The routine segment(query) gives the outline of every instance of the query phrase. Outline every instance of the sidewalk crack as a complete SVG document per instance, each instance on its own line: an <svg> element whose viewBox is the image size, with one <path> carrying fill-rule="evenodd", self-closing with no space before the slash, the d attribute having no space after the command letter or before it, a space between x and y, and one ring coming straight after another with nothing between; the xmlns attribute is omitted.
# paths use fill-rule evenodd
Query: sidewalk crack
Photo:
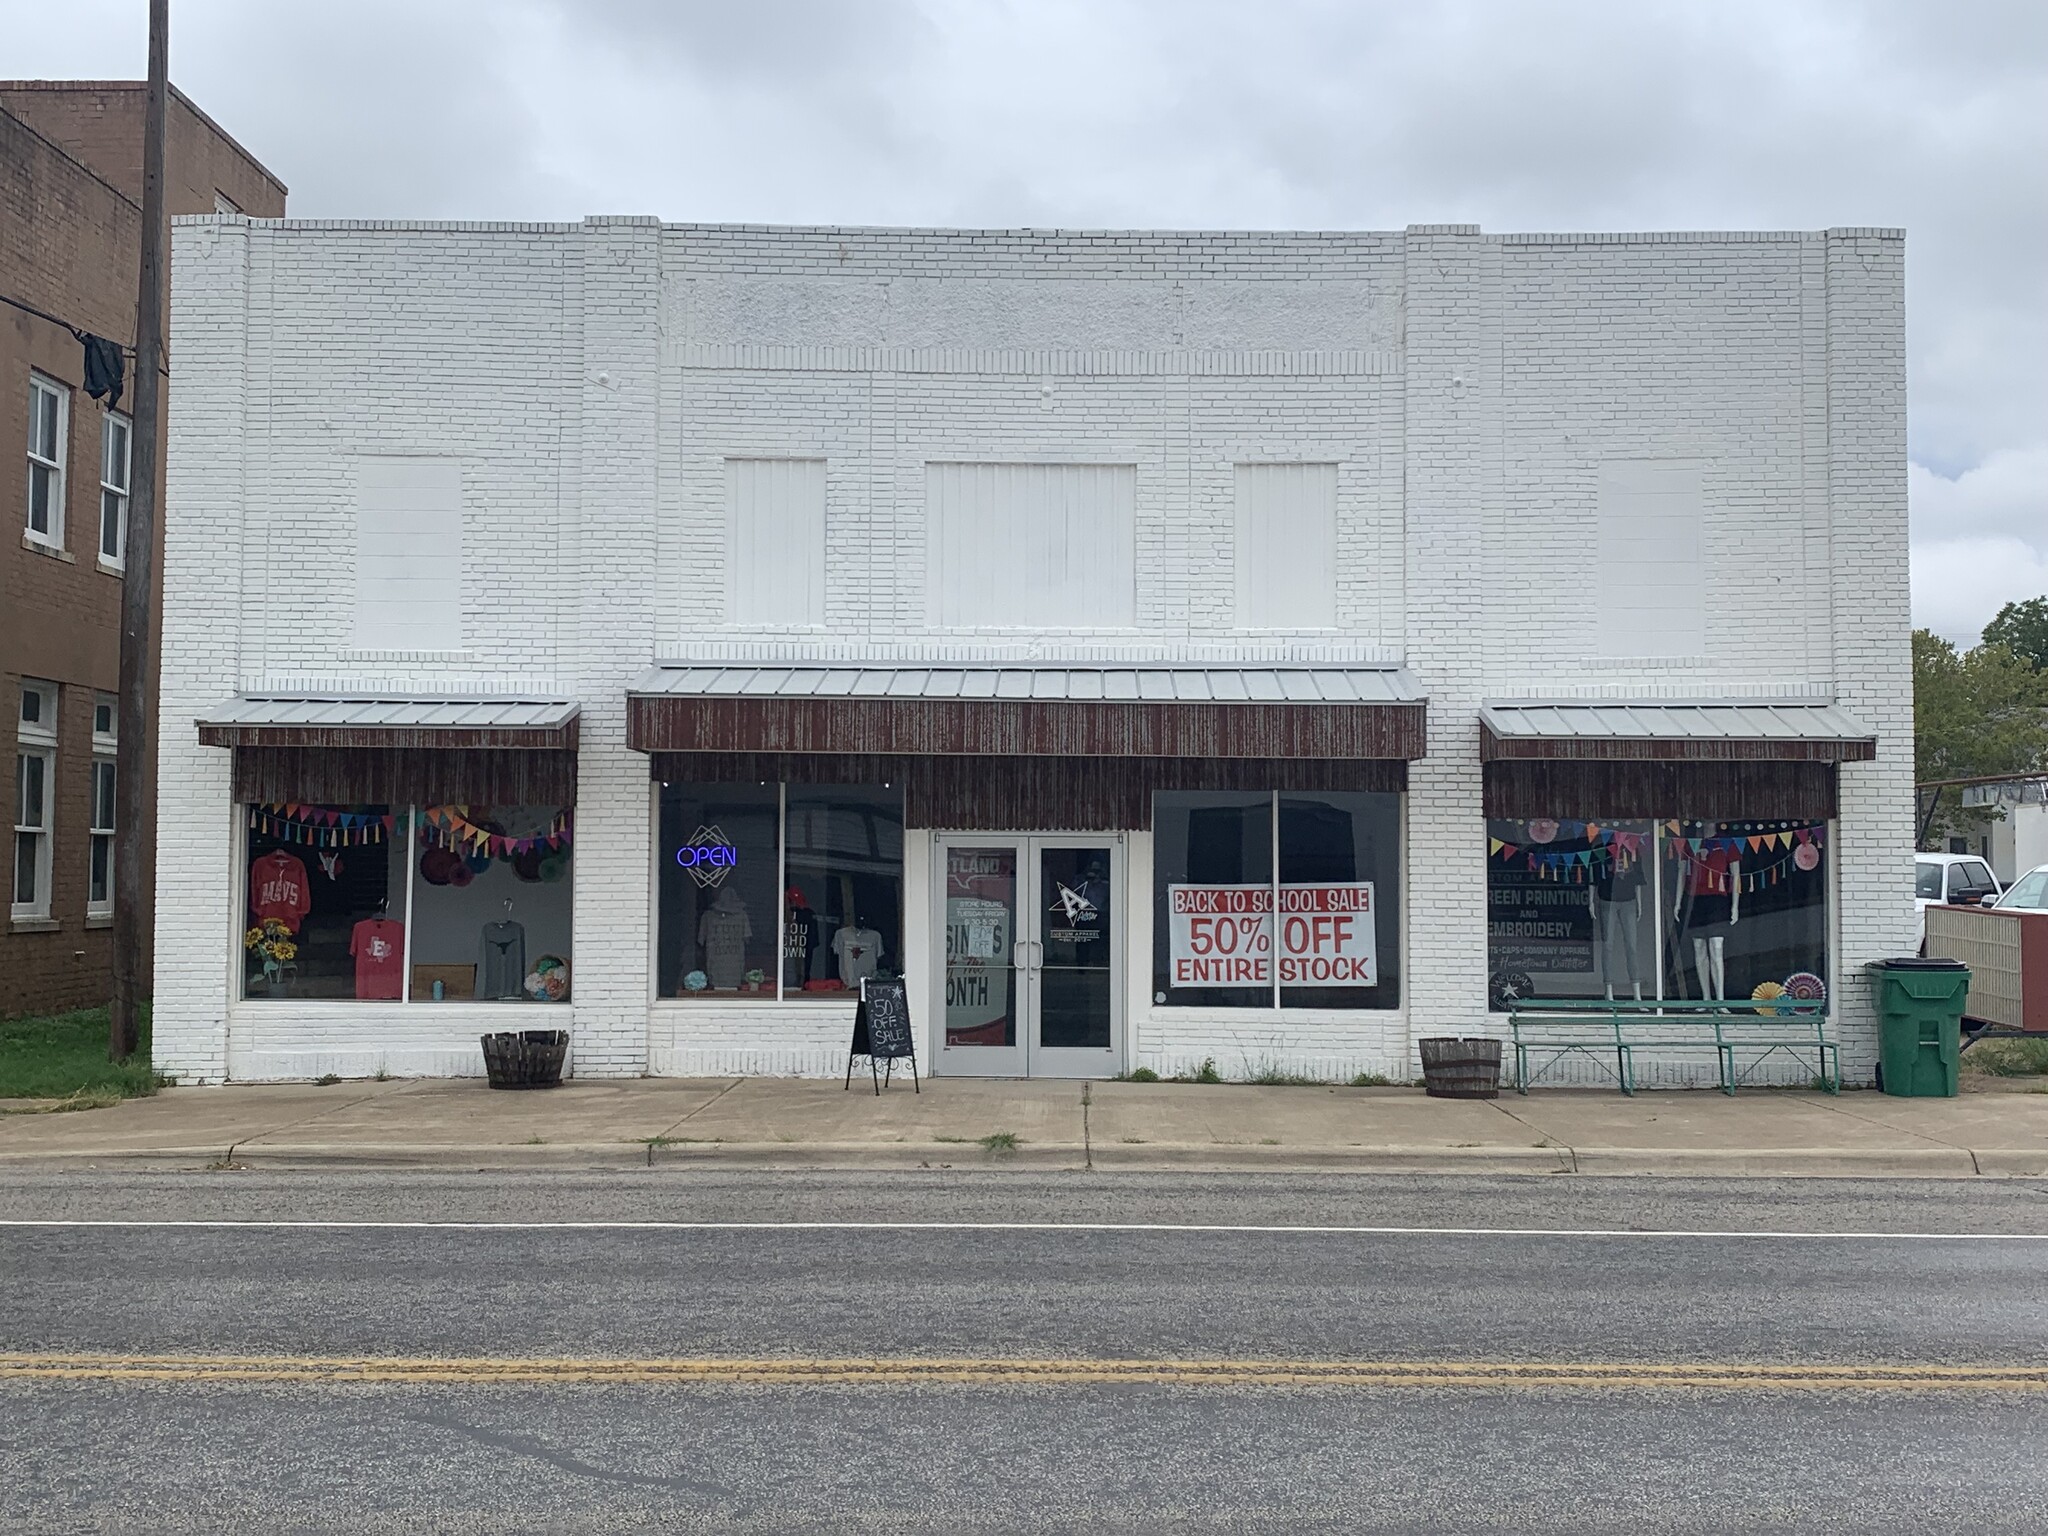
<svg viewBox="0 0 2048 1536"><path fill-rule="evenodd" d="M735 1090L746 1079L734 1078L715 1094L685 1114L648 1141L646 1150L648 1167L654 1165L655 1143L669 1137L676 1130L696 1115L711 1107Z"/></svg>
<svg viewBox="0 0 2048 1536"><path fill-rule="evenodd" d="M1092 1101L1092 1083L1083 1082L1081 1102L1083 1121L1084 1155L1084 1171L1092 1171L1092 1144L1090 1120L1090 1108Z"/></svg>
<svg viewBox="0 0 2048 1536"><path fill-rule="evenodd" d="M1838 1103L1822 1101L1818 1106L1864 1123L1890 1132L1920 1139L1948 1149L1970 1151L1974 1161L1975 1152L1960 1144L1923 1132L1893 1125L1885 1121L1860 1114Z"/></svg>
<svg viewBox="0 0 2048 1536"><path fill-rule="evenodd" d="M1578 1172L1575 1148L1558 1140L1542 1129L1519 1115L1499 1099L1483 1101L1514 1122L1537 1134L1541 1139L1540 1145L1559 1152L1562 1161L1567 1165L1563 1171L1574 1173Z"/></svg>

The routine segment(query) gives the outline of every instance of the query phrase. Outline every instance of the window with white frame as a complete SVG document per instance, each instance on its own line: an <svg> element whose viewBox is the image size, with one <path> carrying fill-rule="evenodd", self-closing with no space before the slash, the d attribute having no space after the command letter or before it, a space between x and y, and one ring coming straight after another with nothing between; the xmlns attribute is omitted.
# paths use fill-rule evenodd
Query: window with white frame
<svg viewBox="0 0 2048 1536"><path fill-rule="evenodd" d="M54 684L30 681L22 685L19 697L16 777L14 803L14 855L10 916L18 919L38 919L50 916L51 830L55 762L58 688Z"/></svg>
<svg viewBox="0 0 2048 1536"><path fill-rule="evenodd" d="M27 444L28 476L27 534L38 542L62 546L64 531L64 476L67 438L69 390L42 376L31 374Z"/></svg>
<svg viewBox="0 0 2048 1536"><path fill-rule="evenodd" d="M93 716L87 908L87 917L106 917L112 915L117 773L117 711L115 698L102 693L96 696Z"/></svg>
<svg viewBox="0 0 2048 1536"><path fill-rule="evenodd" d="M109 411L103 418L100 482L100 512L99 553L102 563L119 566L124 563L130 488L131 432L129 418Z"/></svg>

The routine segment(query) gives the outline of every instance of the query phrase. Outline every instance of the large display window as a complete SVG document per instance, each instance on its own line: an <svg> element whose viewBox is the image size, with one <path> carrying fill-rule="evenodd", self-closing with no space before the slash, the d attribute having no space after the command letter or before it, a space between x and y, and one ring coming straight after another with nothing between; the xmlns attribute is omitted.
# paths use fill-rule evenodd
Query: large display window
<svg viewBox="0 0 2048 1536"><path fill-rule="evenodd" d="M1782 996L1811 1002L1826 999L1828 968L1827 823L1818 821L1599 820L1539 817L1488 821L1489 994L1494 1010L1508 1010L1521 999L1717 1000L1767 1002Z"/></svg>
<svg viewBox="0 0 2048 1536"><path fill-rule="evenodd" d="M663 999L843 999L866 978L901 974L903 927L903 803L901 791L886 785L670 784L660 788L658 837L656 991Z"/></svg>
<svg viewBox="0 0 2048 1536"><path fill-rule="evenodd" d="M430 805L251 805L247 812L243 991L246 998L339 999L425 1003L460 1001L551 1003L570 999L573 817L567 807Z"/></svg>
<svg viewBox="0 0 2048 1536"><path fill-rule="evenodd" d="M1160 1005L1249 1009L1293 1008L1382 1009L1399 1006L1401 807L1396 793L1286 792L1161 792L1154 796L1154 1002Z"/></svg>

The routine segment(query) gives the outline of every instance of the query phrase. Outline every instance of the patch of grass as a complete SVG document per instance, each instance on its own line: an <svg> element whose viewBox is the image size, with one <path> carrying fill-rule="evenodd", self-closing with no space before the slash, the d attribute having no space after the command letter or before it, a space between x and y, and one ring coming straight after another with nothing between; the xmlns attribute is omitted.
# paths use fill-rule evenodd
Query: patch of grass
<svg viewBox="0 0 2048 1536"><path fill-rule="evenodd" d="M1199 1067L1192 1073L1177 1073L1167 1080L1174 1082L1184 1083L1221 1084L1224 1080L1213 1059L1205 1057Z"/></svg>
<svg viewBox="0 0 2048 1536"><path fill-rule="evenodd" d="M546 1145L546 1139L536 1134L528 1138L526 1145Z"/></svg>
<svg viewBox="0 0 2048 1536"><path fill-rule="evenodd" d="M1161 1080L1159 1074L1151 1068L1139 1067L1126 1072L1117 1074L1111 1080L1116 1081L1140 1082L1145 1083L1157 1082Z"/></svg>
<svg viewBox="0 0 2048 1536"><path fill-rule="evenodd" d="M1275 1146L1282 1144L1277 1138L1261 1138L1260 1145Z"/></svg>
<svg viewBox="0 0 2048 1536"><path fill-rule="evenodd" d="M331 1086L341 1083L342 1079L339 1074L330 1072L322 1075L313 1080L316 1086Z"/></svg>
<svg viewBox="0 0 2048 1536"><path fill-rule="evenodd" d="M2048 1039L1991 1039L1978 1042L1962 1055L1962 1071L1993 1077L2015 1077L2048 1074Z"/></svg>
<svg viewBox="0 0 2048 1536"><path fill-rule="evenodd" d="M1288 1071L1268 1065L1257 1070L1243 1080L1248 1084L1266 1086L1329 1086L1329 1080L1315 1075Z"/></svg>
<svg viewBox="0 0 2048 1536"><path fill-rule="evenodd" d="M934 1142L954 1144L968 1144L974 1139L962 1136L944 1135L936 1135L931 1138Z"/></svg>
<svg viewBox="0 0 2048 1536"><path fill-rule="evenodd" d="M1360 1072L1351 1079L1350 1086L1361 1088L1372 1087L1387 1087L1396 1086L1391 1078L1384 1074L1375 1072Z"/></svg>
<svg viewBox="0 0 2048 1536"><path fill-rule="evenodd" d="M678 1145L713 1144L723 1140L717 1137L703 1138L680 1136L655 1135L648 1137L634 1139L637 1143L646 1145L652 1149L659 1149ZM537 1143L540 1138L533 1138Z"/></svg>
<svg viewBox="0 0 2048 1536"><path fill-rule="evenodd" d="M1121 1144L1144 1144L1147 1138L1133 1136L1120 1137Z"/></svg>
<svg viewBox="0 0 2048 1536"><path fill-rule="evenodd" d="M380 1067L374 1076L374 1080L380 1082L391 1081L391 1075L387 1069Z"/></svg>
<svg viewBox="0 0 2048 1536"><path fill-rule="evenodd" d="M1017 1133L1006 1131L999 1131L979 1139L979 1145L993 1155L1000 1155L1015 1151L1021 1142Z"/></svg>
<svg viewBox="0 0 2048 1536"><path fill-rule="evenodd" d="M107 1059L108 1011L103 1007L50 1016L36 1016L0 1021L0 1098L29 1098L67 1101L63 1108L99 1108L126 1098L148 1096L173 1080L153 1070L150 1060L150 1017L146 1004L140 1026L138 1051L124 1063L114 1064Z"/></svg>

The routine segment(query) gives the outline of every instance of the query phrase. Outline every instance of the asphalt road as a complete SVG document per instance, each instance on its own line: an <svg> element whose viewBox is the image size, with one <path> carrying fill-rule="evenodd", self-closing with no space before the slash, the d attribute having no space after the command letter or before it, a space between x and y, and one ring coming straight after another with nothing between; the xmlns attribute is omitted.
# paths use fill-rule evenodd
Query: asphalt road
<svg viewBox="0 0 2048 1536"><path fill-rule="evenodd" d="M1 1191L0 1246L0 1528L16 1530L1614 1531L2041 1531L2048 1485L2048 1186L2039 1183L1027 1174L766 1175L655 1169L607 1175L30 1174ZM1942 1373L2032 1367L2033 1386ZM677 1361L720 1361L704 1380L659 1379ZM1102 1362L1139 1362L1164 1379L1116 1380ZM890 1381L957 1359L949 1380ZM1769 1384L1727 1377L1731 1366L1775 1371Z"/></svg>

